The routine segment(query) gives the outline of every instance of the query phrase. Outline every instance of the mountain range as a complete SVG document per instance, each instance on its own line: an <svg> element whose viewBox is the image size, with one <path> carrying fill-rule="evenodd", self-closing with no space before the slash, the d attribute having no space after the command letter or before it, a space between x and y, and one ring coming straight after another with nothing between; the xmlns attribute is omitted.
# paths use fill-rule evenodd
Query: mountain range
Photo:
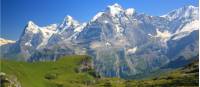
<svg viewBox="0 0 200 87"><path fill-rule="evenodd" d="M69 15L65 17L63 21L59 24L52 24L47 26L41 27L37 25L33 22L29 21L25 27L23 32L20 37L15 43L11 43L7 44L1 46L1 58L20 60L31 62L40 61L56 61L60 56L69 55L90 55L93 59L93 66L95 67L95 71L99 73L101 76L112 77L119 77L124 78L141 74L149 73L164 68L162 67L173 68L177 68L179 64L183 65L188 63L192 60L198 55L199 51L199 8L191 5L176 9L164 15L160 16L153 16L146 14L142 13L138 13L135 9L131 8L126 9L122 8L119 4L114 4L109 6L103 11L98 13L89 21L85 23L81 23L74 19ZM173 64L171 63L176 63L171 66L168 64Z"/></svg>

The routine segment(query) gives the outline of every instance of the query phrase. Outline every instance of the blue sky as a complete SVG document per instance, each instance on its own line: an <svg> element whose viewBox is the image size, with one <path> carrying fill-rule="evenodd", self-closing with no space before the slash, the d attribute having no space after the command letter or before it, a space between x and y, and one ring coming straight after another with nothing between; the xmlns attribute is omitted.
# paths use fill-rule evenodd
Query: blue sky
<svg viewBox="0 0 200 87"><path fill-rule="evenodd" d="M8 39L14 40L18 40L25 26L29 20L31 20L40 26L44 26L49 24L56 23L58 24L62 22L62 21L66 15L70 15L75 19L81 22L86 22L90 20L97 12L102 11L109 5L116 3L120 4L123 8L135 8L137 12L145 13L151 15L157 16L162 15L174 9L182 7L186 5L191 5L198 6L198 0L1 0L1 37Z"/></svg>

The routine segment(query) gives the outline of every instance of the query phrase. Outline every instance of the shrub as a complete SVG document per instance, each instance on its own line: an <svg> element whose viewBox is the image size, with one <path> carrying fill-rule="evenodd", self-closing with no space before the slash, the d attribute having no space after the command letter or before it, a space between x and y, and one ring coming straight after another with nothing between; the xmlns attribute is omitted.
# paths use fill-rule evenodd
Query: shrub
<svg viewBox="0 0 200 87"><path fill-rule="evenodd" d="M52 73L48 73L45 75L45 79L51 80L56 79L57 75L58 74Z"/></svg>

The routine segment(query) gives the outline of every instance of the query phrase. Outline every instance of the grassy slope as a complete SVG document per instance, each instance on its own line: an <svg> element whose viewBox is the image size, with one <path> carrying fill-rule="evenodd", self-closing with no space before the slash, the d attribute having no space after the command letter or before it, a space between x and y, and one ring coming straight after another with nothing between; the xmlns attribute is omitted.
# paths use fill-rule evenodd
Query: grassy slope
<svg viewBox="0 0 200 87"><path fill-rule="evenodd" d="M60 58L58 61L54 62L38 62L34 63L18 62L13 61L1 60L2 66L0 67L2 67L1 71L4 72L9 75L13 75L17 77L23 87L72 87L76 86L77 87L82 85L83 86L91 81L93 81L93 77L86 72L84 73L77 73L76 70L79 66L80 68L80 63L82 60L87 58L87 56L66 56L68 57ZM81 84L76 84L79 83Z"/></svg>
<svg viewBox="0 0 200 87"><path fill-rule="evenodd" d="M199 71L198 64L199 66L198 60L197 60L192 63L182 68L166 73L163 74L157 77L151 78L152 79L138 80L125 80L114 78L108 78L97 80L96 86L95 87L101 86L108 87L178 87L176 86L181 87L198 87L199 81Z"/></svg>
<svg viewBox="0 0 200 87"><path fill-rule="evenodd" d="M167 87L186 86L198 86L198 75L199 77L198 70L198 60L194 61L193 63L186 66L186 67L175 70L169 73L163 74L161 76L146 80L125 80L117 78L104 78L98 79L100 78L95 78L92 76L87 72L77 73L76 70L79 66L80 68L80 63L83 59L87 59L89 57L85 56L70 56L62 58L55 62L42 62L30 63L22 62L8 61L2 60L2 71L10 75L14 75L18 78L22 85L22 87L135 87L139 86L146 87L150 87L154 86L159 87L164 87L169 86Z"/></svg>

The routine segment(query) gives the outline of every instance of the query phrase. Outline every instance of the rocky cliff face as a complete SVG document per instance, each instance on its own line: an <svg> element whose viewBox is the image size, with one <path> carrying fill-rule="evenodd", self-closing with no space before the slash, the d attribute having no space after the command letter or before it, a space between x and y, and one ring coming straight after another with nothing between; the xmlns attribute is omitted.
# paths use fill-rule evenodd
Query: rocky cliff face
<svg viewBox="0 0 200 87"><path fill-rule="evenodd" d="M9 75L5 74L7 73L0 72L0 82L1 82L0 86L3 87L21 87L21 84L20 83L15 76Z"/></svg>

